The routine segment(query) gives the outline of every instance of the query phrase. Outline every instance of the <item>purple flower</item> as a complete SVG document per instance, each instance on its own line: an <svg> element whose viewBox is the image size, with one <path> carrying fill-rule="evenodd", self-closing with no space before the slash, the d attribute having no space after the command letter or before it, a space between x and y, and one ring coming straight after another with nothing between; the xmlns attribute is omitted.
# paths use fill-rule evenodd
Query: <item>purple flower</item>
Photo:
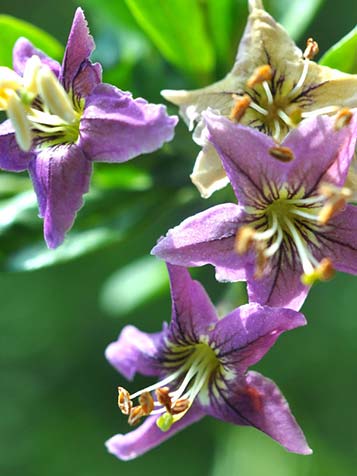
<svg viewBox="0 0 357 476"><path fill-rule="evenodd" d="M250 300L262 304L299 309L304 301L310 286L316 279L326 280L332 276L333 268L357 275L357 207L345 204L351 192L343 186L355 148L357 129L357 116L353 116L348 125L336 130L335 118L323 116L307 119L288 135L281 146L277 146L272 138L254 129L237 124L213 114L207 114L206 118L211 142L217 150L240 205L229 203L217 206L187 219L167 234L153 250L154 254L171 263L186 266L200 266L208 263L216 266L216 278L221 281L247 280Z"/></svg>
<svg viewBox="0 0 357 476"><path fill-rule="evenodd" d="M257 372L247 372L247 368L259 361L274 344L281 333L306 324L303 315L293 310L264 307L257 304L244 305L219 320L211 302L202 286L191 278L187 270L179 266L168 266L171 284L172 308L172 319L170 324L164 326L162 331L154 334L144 333L132 326L124 327L117 341L107 346L106 355L111 364L128 379L132 380L136 373L159 377L159 382L131 395L124 388L119 387L118 404L123 413L129 416L129 423L135 424L143 417L148 416L138 429L123 435L115 435L106 443L109 451L121 459L126 460L134 458L156 446L183 428L207 415L233 424L256 427L276 440L289 451L304 454L311 453L303 434L291 413L288 404L274 383ZM133 407L132 400L139 397L139 405Z"/></svg>
<svg viewBox="0 0 357 476"><path fill-rule="evenodd" d="M44 234L48 247L54 248L61 244L65 234L72 226L76 213L82 205L82 195L88 191L93 161L106 162L125 162L140 154L151 152L173 137L173 132L177 117L167 117L165 106L146 103L144 99L133 99L130 93L123 92L113 86L101 83L101 66L90 62L89 58L95 46L89 32L83 12L79 7L75 14L62 65L35 49L29 41L23 38L18 40L14 48L13 57L15 76L7 73L6 81L0 82L0 93L6 99L4 107L10 119L0 125L0 168L12 171L21 171L28 169L38 198L40 215L44 220Z"/></svg>

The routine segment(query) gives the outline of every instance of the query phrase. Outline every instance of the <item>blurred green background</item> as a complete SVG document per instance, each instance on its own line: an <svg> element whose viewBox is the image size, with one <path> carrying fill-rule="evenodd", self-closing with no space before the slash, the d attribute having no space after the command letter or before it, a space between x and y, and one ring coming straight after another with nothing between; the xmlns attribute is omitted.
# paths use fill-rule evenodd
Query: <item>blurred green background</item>
<svg viewBox="0 0 357 476"><path fill-rule="evenodd" d="M103 443L113 434L130 430L116 406L117 385L126 383L104 359L104 349L129 321L143 330L156 331L171 316L165 267L147 255L158 237L193 212L232 198L230 190L220 192L204 203L190 184L188 176L198 149L184 125L180 123L175 140L156 153L124 165L97 165L91 191L65 244L55 252L46 250L42 242L41 221L37 218L36 205L27 176L0 173L0 278L1 300L0 333L0 474L6 476L106 476L147 474L234 476L355 476L357 472L357 371L355 365L357 353L356 285L353 277L339 275L331 282L314 286L304 309L310 325L284 336L256 368L276 381L287 398L314 451L313 456L305 457L289 454L266 436L251 428L235 427L207 418L136 461L123 463L107 453ZM246 17L246 2L242 0L169 0L163 1L86 0L82 3L97 44L95 57L104 64L106 80L155 102L160 102L159 89L201 86L221 77L229 70ZM302 47L306 37L314 36L323 53L356 25L357 11L356 0L302 1L272 0L266 3L267 9L281 19ZM1 14L9 14L38 26L65 44L76 4L71 1L1 0ZM193 271L208 288L214 301L227 309L244 299L244 290L239 284L232 287L215 282L212 267ZM141 6L159 12L150 25L135 21L135 9ZM10 35L2 28L3 16L0 21L0 54L2 58L9 54ZM140 388L144 382L138 378L129 388ZM183 19L172 14L176 8L182 10ZM190 28L184 15L190 13Z"/></svg>

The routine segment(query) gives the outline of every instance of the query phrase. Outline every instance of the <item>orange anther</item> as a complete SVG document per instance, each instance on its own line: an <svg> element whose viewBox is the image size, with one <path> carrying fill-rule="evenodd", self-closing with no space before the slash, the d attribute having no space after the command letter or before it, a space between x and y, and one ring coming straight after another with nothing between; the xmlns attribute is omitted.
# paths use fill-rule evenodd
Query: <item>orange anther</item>
<svg viewBox="0 0 357 476"><path fill-rule="evenodd" d="M255 69L251 77L250 77L247 82L247 86L252 89L255 85L263 83L265 81L269 81L271 80L273 75L273 71L270 65L266 64Z"/></svg>
<svg viewBox="0 0 357 476"><path fill-rule="evenodd" d="M269 154L276 159L282 162L289 162L293 160L294 156L293 152L290 148L282 146L274 146L276 147L271 147L269 150Z"/></svg>
<svg viewBox="0 0 357 476"><path fill-rule="evenodd" d="M239 122L241 118L242 118L249 106L251 102L251 98L246 94L241 97L235 97L233 98L237 99L235 104L232 109L230 114L229 119L233 121Z"/></svg>

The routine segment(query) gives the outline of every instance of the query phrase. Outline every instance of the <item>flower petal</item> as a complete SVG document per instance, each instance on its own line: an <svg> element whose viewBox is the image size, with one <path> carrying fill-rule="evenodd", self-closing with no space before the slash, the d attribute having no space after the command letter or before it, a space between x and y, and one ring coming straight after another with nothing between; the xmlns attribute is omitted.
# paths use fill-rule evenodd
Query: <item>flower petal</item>
<svg viewBox="0 0 357 476"><path fill-rule="evenodd" d="M82 195L88 191L92 168L92 164L84 155L78 146L73 144L69 146L59 146L55 148L48 148L40 151L30 163L29 170L39 202L40 217L44 217L44 233L46 242L49 248L55 248L63 242L65 234L72 226L76 214L83 204Z"/></svg>
<svg viewBox="0 0 357 476"><path fill-rule="evenodd" d="M95 47L94 40L90 34L83 10L77 7L74 17L65 52L63 60L60 78L61 81L67 91L73 88L76 94L80 96L85 96L90 93L101 80L101 70L100 66L91 64L89 58ZM88 81L86 85L83 80L84 78L80 79L80 75L85 75L85 78ZM83 84L85 87L83 91Z"/></svg>
<svg viewBox="0 0 357 476"><path fill-rule="evenodd" d="M250 204L260 198L264 198L265 190L280 189L287 185L289 189L297 191L302 187L307 195L314 192L321 181L328 181L340 186L344 183L353 154L357 132L357 120L355 116L350 124L337 131L333 128L335 119L327 116L320 116L307 119L289 134L282 144L291 149L295 157L291 162L285 163L273 158L269 153L269 149L275 145L272 139L264 134L254 129L234 123L210 112L205 114L210 140L216 148L239 201L243 204Z"/></svg>
<svg viewBox="0 0 357 476"><path fill-rule="evenodd" d="M208 333L208 328L213 324L217 322L218 318L214 307L206 292L200 283L192 279L189 273L184 267L171 265L167 265L170 278L172 305L172 320L169 327L170 337L180 342L184 341L197 342Z"/></svg>
<svg viewBox="0 0 357 476"><path fill-rule="evenodd" d="M9 119L0 124L0 168L7 171L19 172L26 170L32 157L35 156L30 152L25 152L20 149L16 141L14 130Z"/></svg>
<svg viewBox="0 0 357 476"><path fill-rule="evenodd" d="M291 412L288 403L274 382L256 372L249 371L242 381L224 390L219 386L215 384L211 391L211 405L206 408L207 412L216 418L239 425L245 425L252 426L264 432L278 442L289 451L300 454L311 454L312 452L307 443L302 431Z"/></svg>
<svg viewBox="0 0 357 476"><path fill-rule="evenodd" d="M210 333L209 337L210 343L216 350L218 357L225 367L227 366L235 373L241 374L245 372L248 367L258 362L274 344L280 335L284 332L307 324L303 315L290 309L274 308L260 305L255 303L251 303L240 307L218 321L214 328Z"/></svg>
<svg viewBox="0 0 357 476"><path fill-rule="evenodd" d="M193 266L201 266L207 264L212 264L216 266L217 280L237 281L245 279L245 272L243 268L247 260L246 256L242 257L234 252L234 242L236 233L242 222L243 210L236 204L223 204L211 208L185 220L179 225L168 232L166 237L162 238L153 249L151 253L170 263L188 267Z"/></svg>
<svg viewBox="0 0 357 476"><path fill-rule="evenodd" d="M222 163L215 149L212 144L208 143L203 146L201 151L197 156L193 171L190 177L193 183L197 188L203 198L209 198L214 192L223 188L229 183L229 180L222 165Z"/></svg>
<svg viewBox="0 0 357 476"><path fill-rule="evenodd" d="M124 162L144 153L152 152L162 146L165 141L169 141L173 138L174 128L177 122L176 116L169 117L164 106L151 104L140 98L134 100L130 93L123 92L113 86L100 84L87 99L84 113L81 120L80 133L81 144L87 155L93 160L107 162Z"/></svg>
<svg viewBox="0 0 357 476"><path fill-rule="evenodd" d="M322 235L320 235L323 245L320 250L320 259L326 257L330 258L334 266L337 270L349 273L355 275L357 274L357 207L353 205L347 205L344 211L335 216L329 223L329 230Z"/></svg>
<svg viewBox="0 0 357 476"><path fill-rule="evenodd" d="M250 302L256 302L274 307L283 307L293 309L298 311L303 304L310 288L302 284L301 277L303 271L300 260L295 257L295 250L291 251L290 259L287 255L288 251L284 246L277 252L277 256L273 258L272 263L268 270L261 279L256 279L254 268L247 268L248 293Z"/></svg>
<svg viewBox="0 0 357 476"><path fill-rule="evenodd" d="M13 49L13 67L16 72L21 76L23 75L26 63L28 59L35 55L39 57L42 63L48 66L52 71L58 78L60 71L60 64L56 61L49 57L44 53L40 50L34 47L30 41L25 38L20 37L16 42Z"/></svg>
<svg viewBox="0 0 357 476"><path fill-rule="evenodd" d="M117 340L108 346L105 353L107 359L117 370L129 380L132 380L137 372L144 375L151 376L159 376L161 368L157 359L163 338L166 334L166 326L164 326L163 331L151 334L143 332L128 324L121 332Z"/></svg>
<svg viewBox="0 0 357 476"><path fill-rule="evenodd" d="M173 424L170 430L164 432L159 429L156 424L157 416L148 417L137 429L126 434L118 434L109 439L106 443L108 451L122 460L131 460L141 455L160 444L175 434L191 424L196 422L202 418L205 414L201 408L197 405L193 405L183 418Z"/></svg>

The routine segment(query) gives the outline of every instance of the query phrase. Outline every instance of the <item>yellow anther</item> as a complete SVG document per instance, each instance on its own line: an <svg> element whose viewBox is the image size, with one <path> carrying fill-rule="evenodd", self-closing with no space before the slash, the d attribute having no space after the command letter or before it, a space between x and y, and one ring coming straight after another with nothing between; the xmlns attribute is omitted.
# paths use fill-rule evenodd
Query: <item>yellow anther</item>
<svg viewBox="0 0 357 476"><path fill-rule="evenodd" d="M307 42L306 43L306 48L303 54L304 58L310 60L312 59L318 54L319 50L318 43L312 38L308 38Z"/></svg>
<svg viewBox="0 0 357 476"><path fill-rule="evenodd" d="M128 424L132 426L133 426L140 422L141 418L146 415L145 414L141 406L139 405L140 406L136 406L131 409L130 414L128 420Z"/></svg>
<svg viewBox="0 0 357 476"><path fill-rule="evenodd" d="M335 271L333 267L332 262L329 258L323 258L317 267L310 273L305 273L301 276L301 280L304 285L310 286L316 282L317 280L326 281L330 279L334 276Z"/></svg>
<svg viewBox="0 0 357 476"><path fill-rule="evenodd" d="M293 160L294 156L293 152L290 148L282 146L274 146L276 147L271 147L269 150L269 154L276 159L282 162L289 162Z"/></svg>
<svg viewBox="0 0 357 476"><path fill-rule="evenodd" d="M144 392L144 393L140 395L139 400L140 405L145 416L149 415L153 410L154 408L154 402L152 397L150 393L148 392Z"/></svg>
<svg viewBox="0 0 357 476"><path fill-rule="evenodd" d="M156 422L157 425L161 431L165 432L169 430L174 422L174 420L173 416L169 413L165 413L159 417Z"/></svg>
<svg viewBox="0 0 357 476"><path fill-rule="evenodd" d="M236 102L232 109L230 114L229 119L236 122L239 122L241 118L242 118L249 106L251 102L251 98L246 94L241 97L234 95L233 94L233 99L236 99Z"/></svg>
<svg viewBox="0 0 357 476"><path fill-rule="evenodd" d="M76 113L73 108L73 106L65 90L48 66L42 66L36 77L38 92L45 104L53 114L58 116L68 123L73 123L76 119Z"/></svg>
<svg viewBox="0 0 357 476"><path fill-rule="evenodd" d="M29 151L31 147L32 141L32 137L30 123L27 117L26 109L25 108L17 94L15 92L9 96L7 107L7 114L12 123L15 130L15 134L16 140L20 148L24 151Z"/></svg>
<svg viewBox="0 0 357 476"><path fill-rule="evenodd" d="M340 198L333 198L327 201L327 203L323 206L318 215L318 223L321 225L326 225L331 219L334 216L340 212L345 208L346 204L346 199L342 197L338 197Z"/></svg>
<svg viewBox="0 0 357 476"><path fill-rule="evenodd" d="M334 128L337 131L348 125L351 121L353 114L350 109L346 108L342 108L336 115L335 119Z"/></svg>
<svg viewBox="0 0 357 476"><path fill-rule="evenodd" d="M351 198L353 194L351 190L347 187L344 187L340 188L332 184L328 183L323 183L319 185L318 189L318 193L329 199L330 198L337 198L342 197L346 199L347 200Z"/></svg>
<svg viewBox="0 0 357 476"><path fill-rule="evenodd" d="M131 401L129 392L124 388L122 387L118 387L118 406L121 411L124 415L129 415L131 411L132 407L132 401Z"/></svg>
<svg viewBox="0 0 357 476"><path fill-rule="evenodd" d="M270 65L266 64L255 69L251 77L250 77L247 82L247 86L252 89L255 85L263 83L265 81L269 81L271 80L273 75L273 71Z"/></svg>
<svg viewBox="0 0 357 476"><path fill-rule="evenodd" d="M254 242L254 238L255 232L254 228L248 225L244 225L238 229L235 240L234 247L235 251L240 255L241 255L247 252L251 247Z"/></svg>

